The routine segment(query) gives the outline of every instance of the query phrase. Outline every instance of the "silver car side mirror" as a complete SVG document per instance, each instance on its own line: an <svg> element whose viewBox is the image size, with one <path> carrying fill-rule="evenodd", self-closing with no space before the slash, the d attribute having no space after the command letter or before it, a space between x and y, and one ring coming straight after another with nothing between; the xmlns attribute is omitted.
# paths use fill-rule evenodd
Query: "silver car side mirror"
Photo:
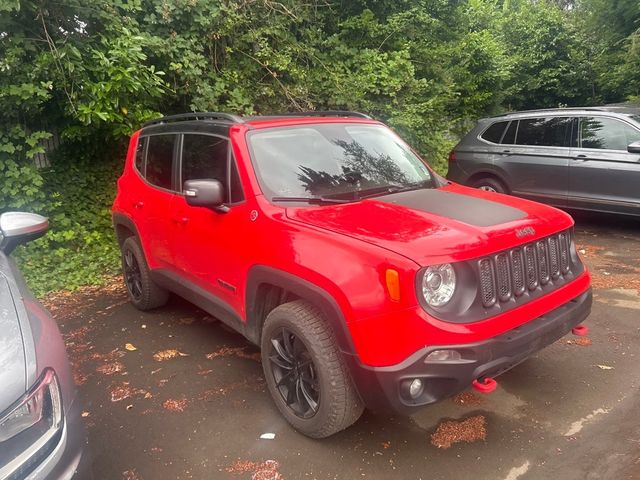
<svg viewBox="0 0 640 480"><path fill-rule="evenodd" d="M633 153L640 154L640 141L636 141L628 145L627 150L629 153Z"/></svg>
<svg viewBox="0 0 640 480"><path fill-rule="evenodd" d="M49 222L47 218L34 213L24 212L7 212L0 215L0 248L5 254L9 254L19 245L40 237L45 234L49 226Z"/></svg>

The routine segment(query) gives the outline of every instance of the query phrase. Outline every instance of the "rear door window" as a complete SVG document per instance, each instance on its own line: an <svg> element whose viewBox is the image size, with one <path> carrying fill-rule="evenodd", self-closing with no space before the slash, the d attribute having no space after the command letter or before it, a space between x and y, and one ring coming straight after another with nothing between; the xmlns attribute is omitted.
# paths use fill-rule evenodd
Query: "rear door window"
<svg viewBox="0 0 640 480"><path fill-rule="evenodd" d="M497 122L490 126L482 133L481 138L487 141L494 143L499 144L501 140L506 127L509 122Z"/></svg>
<svg viewBox="0 0 640 480"><path fill-rule="evenodd" d="M166 189L172 189L172 172L173 154L176 135L155 135L148 137L148 143L146 167L145 175L148 182L156 186Z"/></svg>
<svg viewBox="0 0 640 480"><path fill-rule="evenodd" d="M640 132L631 126L621 121L612 118L602 117L583 117L580 123L580 139L582 148L621 150L626 151L629 144L640 140Z"/></svg>
<svg viewBox="0 0 640 480"><path fill-rule="evenodd" d="M518 145L563 147L567 146L570 134L571 121L571 117L539 117L541 118L520 119L517 134L516 142Z"/></svg>
<svg viewBox="0 0 640 480"><path fill-rule="evenodd" d="M189 180L202 179L212 179L220 181L225 188L225 203L232 203L242 200L243 196L237 171L229 150L229 142L227 138L209 135L185 134L183 138L182 163L182 182ZM228 169L231 162L232 168Z"/></svg>

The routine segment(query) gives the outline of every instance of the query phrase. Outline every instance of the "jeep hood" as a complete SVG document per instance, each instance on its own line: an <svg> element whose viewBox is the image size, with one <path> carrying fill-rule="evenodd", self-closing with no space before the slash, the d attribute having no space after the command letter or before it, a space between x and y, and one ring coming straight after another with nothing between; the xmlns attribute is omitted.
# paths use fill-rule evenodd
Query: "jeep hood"
<svg viewBox="0 0 640 480"><path fill-rule="evenodd" d="M526 243L571 227L574 223L569 215L557 209L530 201L453 184L437 189L424 189L398 193L367 199L362 201L331 206L287 208L287 216L292 220L338 233L370 243L402 255L421 265L465 260L482 256Z"/></svg>

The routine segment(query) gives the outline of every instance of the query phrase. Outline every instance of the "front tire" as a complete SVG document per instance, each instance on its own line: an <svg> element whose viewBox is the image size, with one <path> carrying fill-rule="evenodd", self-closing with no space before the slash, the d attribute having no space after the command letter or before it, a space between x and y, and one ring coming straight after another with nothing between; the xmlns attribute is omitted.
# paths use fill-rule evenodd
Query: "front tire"
<svg viewBox="0 0 640 480"><path fill-rule="evenodd" d="M280 412L295 429L311 438L326 438L352 425L362 414L364 407L351 378L347 367L342 357L333 331L318 309L307 301L297 300L276 307L266 318L263 330L261 344L262 363L268 388Z"/></svg>
<svg viewBox="0 0 640 480"><path fill-rule="evenodd" d="M138 241L135 237L131 236L124 241L121 250L122 268L129 299L134 306L140 310L144 311L159 307L166 304L169 296L169 292L156 284L151 278L150 272L143 252Z"/></svg>

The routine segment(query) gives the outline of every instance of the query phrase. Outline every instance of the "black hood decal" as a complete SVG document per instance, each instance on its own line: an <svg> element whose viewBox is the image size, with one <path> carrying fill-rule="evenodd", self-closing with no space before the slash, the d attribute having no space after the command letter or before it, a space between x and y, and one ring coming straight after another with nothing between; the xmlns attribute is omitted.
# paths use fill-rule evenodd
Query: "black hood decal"
<svg viewBox="0 0 640 480"><path fill-rule="evenodd" d="M488 227L524 218L527 214L522 210L492 201L455 193L434 189L421 189L387 195L376 198L377 201L393 204L445 217L474 226L483 227Z"/></svg>

